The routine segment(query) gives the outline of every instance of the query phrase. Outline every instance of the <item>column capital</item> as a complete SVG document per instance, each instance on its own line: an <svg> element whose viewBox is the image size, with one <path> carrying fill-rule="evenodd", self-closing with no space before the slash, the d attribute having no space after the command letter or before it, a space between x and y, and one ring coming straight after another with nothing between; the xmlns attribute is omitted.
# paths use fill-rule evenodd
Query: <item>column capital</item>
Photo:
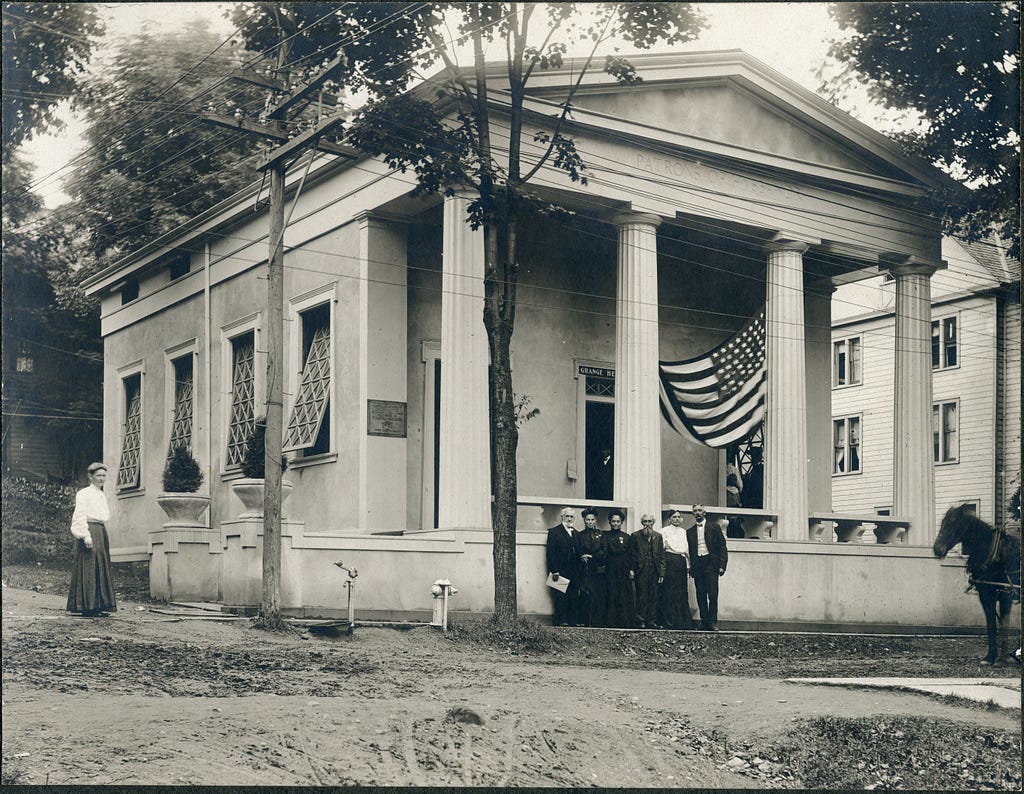
<svg viewBox="0 0 1024 794"><path fill-rule="evenodd" d="M831 295L835 293L838 288L829 278L825 278L806 284L804 288L805 292L821 295Z"/></svg>
<svg viewBox="0 0 1024 794"><path fill-rule="evenodd" d="M404 224L408 225L412 222L406 217L395 214L383 212L378 210L364 209L354 214L352 219L361 225L371 225L385 226L395 224Z"/></svg>
<svg viewBox="0 0 1024 794"><path fill-rule="evenodd" d="M778 252L793 252L801 254L805 253L813 242L817 242L784 232L778 232L771 237L763 248L769 253Z"/></svg>
<svg viewBox="0 0 1024 794"><path fill-rule="evenodd" d="M895 277L921 275L930 277L938 270L946 266L944 262L927 262L916 259L912 256L889 253L879 254L879 268L888 271Z"/></svg>
<svg viewBox="0 0 1024 794"><path fill-rule="evenodd" d="M653 213L637 212L624 212L613 215L609 218L609 222L618 227L622 227L632 225L639 225L652 226L656 228L662 224L663 220L659 215Z"/></svg>

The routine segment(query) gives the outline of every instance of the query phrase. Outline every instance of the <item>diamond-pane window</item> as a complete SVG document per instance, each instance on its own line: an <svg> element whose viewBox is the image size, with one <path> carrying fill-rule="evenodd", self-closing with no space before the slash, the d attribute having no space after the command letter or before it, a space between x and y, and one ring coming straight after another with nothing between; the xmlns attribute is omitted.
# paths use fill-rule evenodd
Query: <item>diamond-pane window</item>
<svg viewBox="0 0 1024 794"><path fill-rule="evenodd" d="M118 490L137 488L141 485L141 374L135 374L123 380L125 412L123 423L123 436L120 462L118 470L117 485Z"/></svg>
<svg viewBox="0 0 1024 794"><path fill-rule="evenodd" d="M255 431L255 380L255 332L249 332L231 340L232 348L232 390L227 453L227 466L237 466L241 464L249 437Z"/></svg>
<svg viewBox="0 0 1024 794"><path fill-rule="evenodd" d="M282 451L306 450L309 454L327 450L328 442L321 433L329 403L331 376L330 347L330 324L327 306L318 310L312 310L302 315L304 336L308 337L308 343L299 387L290 419L287 426Z"/></svg>
<svg viewBox="0 0 1024 794"><path fill-rule="evenodd" d="M596 377L591 377L587 376L585 386L585 394L588 396L601 396L614 397L615 392L614 389L615 384L614 380Z"/></svg>
<svg viewBox="0 0 1024 794"><path fill-rule="evenodd" d="M193 356L189 355L173 360L172 365L174 373L174 409L171 434L167 457L170 458L176 448L181 447L190 452L192 451L192 442L194 407L194 377Z"/></svg>

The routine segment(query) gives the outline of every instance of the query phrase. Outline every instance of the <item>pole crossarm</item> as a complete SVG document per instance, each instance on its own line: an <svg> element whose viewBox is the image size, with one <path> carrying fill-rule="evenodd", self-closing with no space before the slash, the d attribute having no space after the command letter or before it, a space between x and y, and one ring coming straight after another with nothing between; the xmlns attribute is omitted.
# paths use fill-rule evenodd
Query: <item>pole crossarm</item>
<svg viewBox="0 0 1024 794"><path fill-rule="evenodd" d="M340 114L322 121L309 131L291 140L275 149L257 165L257 170L264 170L308 147L320 137L326 134L337 125L344 121L344 117ZM317 141L317 149L351 159L357 159L360 155L359 151L349 146L326 141Z"/></svg>
<svg viewBox="0 0 1024 794"><path fill-rule="evenodd" d="M267 113L267 117L273 119L283 118L288 111L300 102L310 102L309 95L320 88L329 78L334 69L347 62L345 55L341 53L332 59L320 73L308 83L298 88L275 107L271 108Z"/></svg>
<svg viewBox="0 0 1024 794"><path fill-rule="evenodd" d="M220 126L236 131L244 131L267 138L279 143L287 143L289 139L287 135L271 127L243 119L215 114L203 114L202 120L215 125Z"/></svg>
<svg viewBox="0 0 1024 794"><path fill-rule="evenodd" d="M283 83L272 78L253 72L243 71L239 70L228 77L230 79L248 83L255 86L275 91L284 91L286 89Z"/></svg>

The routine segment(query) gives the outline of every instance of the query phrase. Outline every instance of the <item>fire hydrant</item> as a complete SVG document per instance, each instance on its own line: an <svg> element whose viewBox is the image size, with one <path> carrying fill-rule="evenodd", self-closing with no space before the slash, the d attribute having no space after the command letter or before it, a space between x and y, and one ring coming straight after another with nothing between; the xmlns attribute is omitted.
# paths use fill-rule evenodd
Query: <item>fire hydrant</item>
<svg viewBox="0 0 1024 794"><path fill-rule="evenodd" d="M431 592L433 599L433 613L431 625L441 627L443 632L447 632L448 620L448 598L458 593L458 590L452 586L451 582L447 579L437 579L431 588Z"/></svg>

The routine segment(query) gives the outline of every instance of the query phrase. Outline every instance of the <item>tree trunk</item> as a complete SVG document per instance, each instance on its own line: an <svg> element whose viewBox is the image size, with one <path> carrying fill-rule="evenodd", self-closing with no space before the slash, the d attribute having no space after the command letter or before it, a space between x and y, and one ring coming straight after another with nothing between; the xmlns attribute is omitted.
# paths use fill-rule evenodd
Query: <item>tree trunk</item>
<svg viewBox="0 0 1024 794"><path fill-rule="evenodd" d="M505 220L504 251L500 250L497 224L485 226L486 256L496 265L486 271L495 275L485 280L485 324L488 336L491 364L489 368L489 404L492 433L492 511L494 590L494 619L499 625L508 626L515 622L518 613L516 555L517 500L517 460L518 430L515 413L511 368L510 345L514 324L514 294L518 273L516 265L516 222L509 214Z"/></svg>

